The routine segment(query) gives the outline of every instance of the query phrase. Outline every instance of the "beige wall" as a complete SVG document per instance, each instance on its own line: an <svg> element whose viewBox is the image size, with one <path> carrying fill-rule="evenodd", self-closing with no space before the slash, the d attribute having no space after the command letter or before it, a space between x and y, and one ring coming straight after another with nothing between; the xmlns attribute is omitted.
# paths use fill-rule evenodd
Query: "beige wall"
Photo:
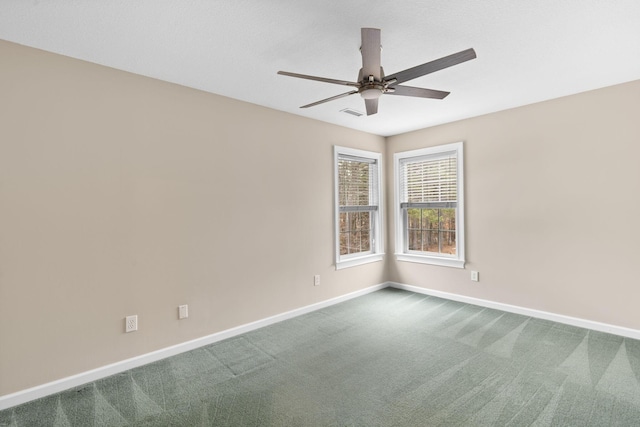
<svg viewBox="0 0 640 427"><path fill-rule="evenodd" d="M384 152L384 138L331 125L229 99L0 41L0 368L0 396L48 382L384 282L385 268L383 262L337 271L333 268L333 144ZM138 314L140 329L137 333L123 334L125 315ZM177 305L189 303L190 319L177 321ZM321 274L322 286L313 287L313 274Z"/></svg>
<svg viewBox="0 0 640 427"><path fill-rule="evenodd" d="M0 396L22 390L390 280L458 294L639 329L637 262L640 219L640 120L640 81L387 138L379 137L0 41ZM465 270L398 262L376 263L338 271L334 270L332 145L336 144L385 153L390 160L395 152L465 140L467 266ZM393 252L392 165L387 162L387 249ZM124 316L139 314L140 331L124 335ZM190 306L190 319L177 321L177 305ZM469 281L470 269L481 271L479 284ZM313 274L322 274L322 286L313 287ZM243 160L243 168L234 166L231 159Z"/></svg>
<svg viewBox="0 0 640 427"><path fill-rule="evenodd" d="M458 141L465 143L466 270L389 261L388 279L396 282L632 328L640 329L639 300L640 182L640 81L629 83L387 138L387 160L397 152ZM393 166L387 164L389 251L393 251ZM480 283L470 282L470 270L480 271Z"/></svg>

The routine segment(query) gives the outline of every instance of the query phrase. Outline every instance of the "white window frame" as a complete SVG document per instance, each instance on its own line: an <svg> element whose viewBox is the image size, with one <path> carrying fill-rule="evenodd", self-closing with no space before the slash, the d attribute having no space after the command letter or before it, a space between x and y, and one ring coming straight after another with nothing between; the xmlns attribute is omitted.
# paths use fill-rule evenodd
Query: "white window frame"
<svg viewBox="0 0 640 427"><path fill-rule="evenodd" d="M384 205L382 179L383 174L381 153L374 152L339 146L334 146L334 228L335 250L335 262L336 270L383 260L384 256L384 230L383 209ZM367 160L374 160L377 164L378 170L376 182L378 194L378 209L372 213L371 217L373 240L371 246L371 250L365 253L361 253L345 255L340 256L340 219L338 161L340 156L348 156L366 159Z"/></svg>
<svg viewBox="0 0 640 427"><path fill-rule="evenodd" d="M398 261L402 261L460 268L464 268L465 263L464 202L464 178L463 169L464 163L463 142L454 143L397 153L394 154L394 196L395 256ZM456 220L456 255L428 253L417 253L406 249L407 232L406 223L401 205L401 170L401 163L414 158L423 157L437 157L449 152L456 152L457 164L457 197Z"/></svg>

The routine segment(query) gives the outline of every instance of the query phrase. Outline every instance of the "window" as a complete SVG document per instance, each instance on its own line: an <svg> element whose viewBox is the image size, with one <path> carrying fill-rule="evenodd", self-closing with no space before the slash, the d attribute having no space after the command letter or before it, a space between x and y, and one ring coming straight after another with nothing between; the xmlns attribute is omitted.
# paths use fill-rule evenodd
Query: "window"
<svg viewBox="0 0 640 427"><path fill-rule="evenodd" d="M463 143L451 144L394 154L394 162L396 170L395 195L396 256L398 260L424 263L464 268L464 220L463 197Z"/></svg>
<svg viewBox="0 0 640 427"><path fill-rule="evenodd" d="M380 154L371 152L335 146L334 151L335 173L335 207L336 269L382 260L382 235L381 226L382 222L380 184Z"/></svg>

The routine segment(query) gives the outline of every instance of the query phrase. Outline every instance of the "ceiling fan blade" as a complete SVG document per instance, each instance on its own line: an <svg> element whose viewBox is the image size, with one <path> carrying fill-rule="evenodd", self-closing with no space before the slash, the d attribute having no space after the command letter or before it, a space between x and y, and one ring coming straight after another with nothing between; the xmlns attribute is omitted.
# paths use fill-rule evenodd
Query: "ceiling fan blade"
<svg viewBox="0 0 640 427"><path fill-rule="evenodd" d="M377 113L378 109L378 103L379 99L377 98L373 98L375 99L365 99L365 101L367 116L372 115Z"/></svg>
<svg viewBox="0 0 640 427"><path fill-rule="evenodd" d="M359 83L333 79L326 78L293 73L282 71L278 71L277 74L282 75L299 78L318 81L323 82L350 86L359 87L360 85Z"/></svg>
<svg viewBox="0 0 640 427"><path fill-rule="evenodd" d="M476 58L476 54L474 49L468 49L463 51L408 69L385 77L385 81L395 80L395 83L401 83L450 67L467 61Z"/></svg>
<svg viewBox="0 0 640 427"><path fill-rule="evenodd" d="M362 64L362 77L366 78L372 74L376 80L380 81L382 77L381 74L381 42L380 29L368 28L361 28L361 38L362 42L361 46Z"/></svg>
<svg viewBox="0 0 640 427"><path fill-rule="evenodd" d="M388 88L394 91L385 92L385 94L390 95L396 95L418 97L424 98L441 99L445 98L450 92L421 88L416 87L404 86L399 85Z"/></svg>
<svg viewBox="0 0 640 427"><path fill-rule="evenodd" d="M324 103L337 99L348 96L359 92L354 90L354 91L347 92L342 94L338 95L328 98L309 104L299 107L302 108L307 108L315 106Z"/></svg>

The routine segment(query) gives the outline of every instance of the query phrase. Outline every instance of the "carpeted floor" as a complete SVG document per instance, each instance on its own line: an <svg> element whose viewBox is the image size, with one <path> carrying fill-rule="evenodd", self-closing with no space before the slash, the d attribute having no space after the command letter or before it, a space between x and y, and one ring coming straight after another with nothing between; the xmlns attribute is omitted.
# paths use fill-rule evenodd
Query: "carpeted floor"
<svg viewBox="0 0 640 427"><path fill-rule="evenodd" d="M384 290L255 331L46 398L0 412L0 426L399 426L640 426L640 341L394 289Z"/></svg>

